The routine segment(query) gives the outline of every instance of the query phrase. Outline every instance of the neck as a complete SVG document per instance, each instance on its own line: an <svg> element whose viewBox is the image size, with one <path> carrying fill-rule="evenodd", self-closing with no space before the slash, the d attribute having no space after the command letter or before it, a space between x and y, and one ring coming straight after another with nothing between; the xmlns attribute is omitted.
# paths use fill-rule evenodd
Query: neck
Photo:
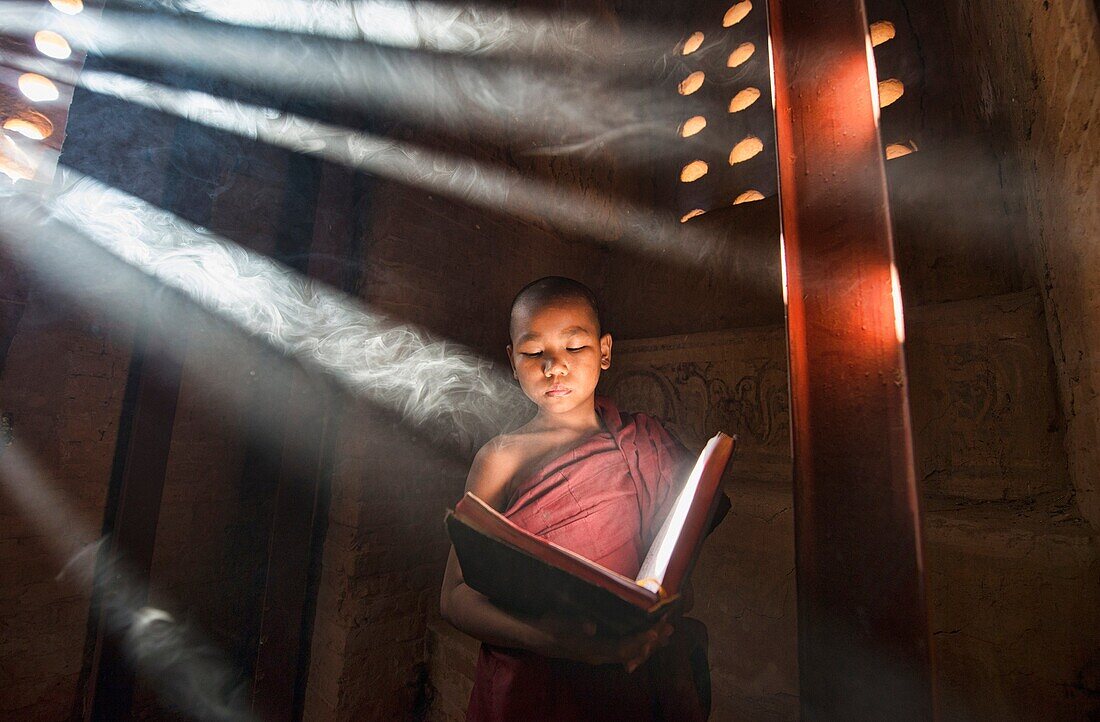
<svg viewBox="0 0 1100 722"><path fill-rule="evenodd" d="M602 423L595 409L593 398L589 402L567 412L559 413L551 413L540 409L536 420L541 427L548 430L566 430L580 433L596 431L602 428Z"/></svg>

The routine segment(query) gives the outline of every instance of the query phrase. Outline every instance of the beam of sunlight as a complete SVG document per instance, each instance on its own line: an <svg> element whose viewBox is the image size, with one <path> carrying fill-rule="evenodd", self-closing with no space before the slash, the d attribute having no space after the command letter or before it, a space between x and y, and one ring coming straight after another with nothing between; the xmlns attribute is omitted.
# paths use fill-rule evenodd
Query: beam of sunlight
<svg viewBox="0 0 1100 722"><path fill-rule="evenodd" d="M478 162L462 156L424 148L416 144L354 131L268 108L223 99L195 91L184 91L115 74L87 71L80 76L80 83L90 90L293 151L318 157L395 181L434 192L493 211L502 211L527 220L549 220L569 231L666 258L675 263L698 265L708 261L699 251L707 246L703 237L648 209L524 175L514 170ZM608 208L615 208L615 215L609 215Z"/></svg>
<svg viewBox="0 0 1100 722"><path fill-rule="evenodd" d="M317 0L151 0L136 5L199 15L213 21L248 27L305 34L349 41L364 41L398 48L421 49L457 54L526 55L574 60L600 57L607 52L606 39L616 28L587 13L542 13L521 9L507 9L489 4L479 6L400 0L352 0L341 2Z"/></svg>
<svg viewBox="0 0 1100 722"><path fill-rule="evenodd" d="M478 162L463 156L427 149L412 143L350 130L278 110L221 98L197 91L183 90L114 73L98 71L76 72L40 61L28 61L0 52L0 61L51 74L61 82L80 85L95 92L300 153L315 156L382 177L438 193L472 205L534 221L549 220L565 231L662 258L677 265L696 267L711 262L712 236L676 222L674 218L628 202L601 197L571 186L560 186L539 178L529 178L510 168ZM747 285L764 282L755 277L738 279Z"/></svg>
<svg viewBox="0 0 1100 722"><path fill-rule="evenodd" d="M437 339L414 327L397 324L341 293L128 194L61 166L50 196L12 190L0 206L5 246L29 264L52 263L41 247L50 240L49 221L80 229L81 233L103 249L183 294L214 314L287 355L329 375L355 395L394 413L406 424L430 428L444 440L470 452L493 435L514 426L531 414L528 403L509 375L457 343Z"/></svg>
<svg viewBox="0 0 1100 722"><path fill-rule="evenodd" d="M473 132L540 145L572 147L644 135L673 135L680 108L658 86L643 81L640 87L618 87L616 78L592 71L526 67L505 61L486 61L460 56L440 57L419 51L296 35L280 38L174 15L106 9L99 17L59 17L55 29L68 37L73 48L121 59L198 72L209 76L329 106L385 113L455 132ZM33 33L42 28L37 6L14 4L0 20L0 27L11 33ZM676 42L659 43L646 53L654 72L661 71ZM613 38L604 38L604 46L621 47ZM623 51L636 54L644 50L637 44ZM597 64L617 69L617 61Z"/></svg>
<svg viewBox="0 0 1100 722"><path fill-rule="evenodd" d="M119 640L128 661L150 685L160 701L179 709L191 718L227 722L248 722L253 719L244 701L245 688L241 673L228 663L224 654L211 645L194 627L177 623L168 612L147 605L147 591L126 568L125 562L107 550L110 539L100 539L89 523L80 517L29 455L17 444L0 447L0 494L10 503L4 504L36 527L60 571L56 581L86 592L95 586L106 633Z"/></svg>

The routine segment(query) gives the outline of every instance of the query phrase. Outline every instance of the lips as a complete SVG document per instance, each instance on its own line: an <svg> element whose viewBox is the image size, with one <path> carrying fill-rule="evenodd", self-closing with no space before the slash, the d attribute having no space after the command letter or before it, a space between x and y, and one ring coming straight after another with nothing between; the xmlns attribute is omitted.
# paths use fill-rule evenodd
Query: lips
<svg viewBox="0 0 1100 722"><path fill-rule="evenodd" d="M555 385L545 392L545 395L552 397L558 397L565 396L571 393L571 389L567 387L559 385Z"/></svg>

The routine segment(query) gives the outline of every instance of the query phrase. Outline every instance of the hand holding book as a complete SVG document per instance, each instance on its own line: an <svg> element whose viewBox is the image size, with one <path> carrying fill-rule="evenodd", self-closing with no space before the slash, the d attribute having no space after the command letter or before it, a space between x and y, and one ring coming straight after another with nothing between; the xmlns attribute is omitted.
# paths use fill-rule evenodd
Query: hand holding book
<svg viewBox="0 0 1100 722"><path fill-rule="evenodd" d="M611 636L599 633L597 624L583 618L552 611L543 615L535 624L545 637L534 651L546 657L568 659L594 665L607 664L621 664L630 672L645 661L655 650L667 642L673 631L673 625L663 618L650 628L628 634Z"/></svg>

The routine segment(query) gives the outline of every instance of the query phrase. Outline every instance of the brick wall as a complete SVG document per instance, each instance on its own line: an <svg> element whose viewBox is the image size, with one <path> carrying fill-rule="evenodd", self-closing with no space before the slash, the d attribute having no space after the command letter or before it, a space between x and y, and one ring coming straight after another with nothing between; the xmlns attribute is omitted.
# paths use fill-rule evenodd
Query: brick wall
<svg viewBox="0 0 1100 722"><path fill-rule="evenodd" d="M73 708L83 656L90 589L56 578L69 557L99 537L118 421L129 362L131 334L107 318L78 312L57 296L32 287L21 321L13 338L0 383L0 411L11 414L15 447L35 461L44 477L21 483L40 484L66 506L44 510L20 505L8 490L0 490L0 576L4 581L0 596L0 718L15 720L55 720L65 718Z"/></svg>
<svg viewBox="0 0 1100 722"><path fill-rule="evenodd" d="M440 565L447 549L442 532L443 506L456 482L461 484L461 469L429 444L412 439L402 426L380 420L370 408L350 409L342 421L315 623L305 713L306 720L394 719L408 717L420 702L423 691L423 641L426 617L437 602Z"/></svg>
<svg viewBox="0 0 1100 722"><path fill-rule="evenodd" d="M68 717L82 691L77 688L84 659L89 589L54 580L69 556L100 537L134 331L102 311L37 280L33 269L0 261L0 296L8 300L13 288L29 288L25 308L13 330L7 356L0 365L0 413L12 413L15 445L37 463L45 477L42 482L66 508L57 508L45 520L4 498L0 511L0 544L4 549L0 616L2 647L0 654L0 719L53 720ZM70 109L63 163L146 198L160 200L175 120L78 90Z"/></svg>

